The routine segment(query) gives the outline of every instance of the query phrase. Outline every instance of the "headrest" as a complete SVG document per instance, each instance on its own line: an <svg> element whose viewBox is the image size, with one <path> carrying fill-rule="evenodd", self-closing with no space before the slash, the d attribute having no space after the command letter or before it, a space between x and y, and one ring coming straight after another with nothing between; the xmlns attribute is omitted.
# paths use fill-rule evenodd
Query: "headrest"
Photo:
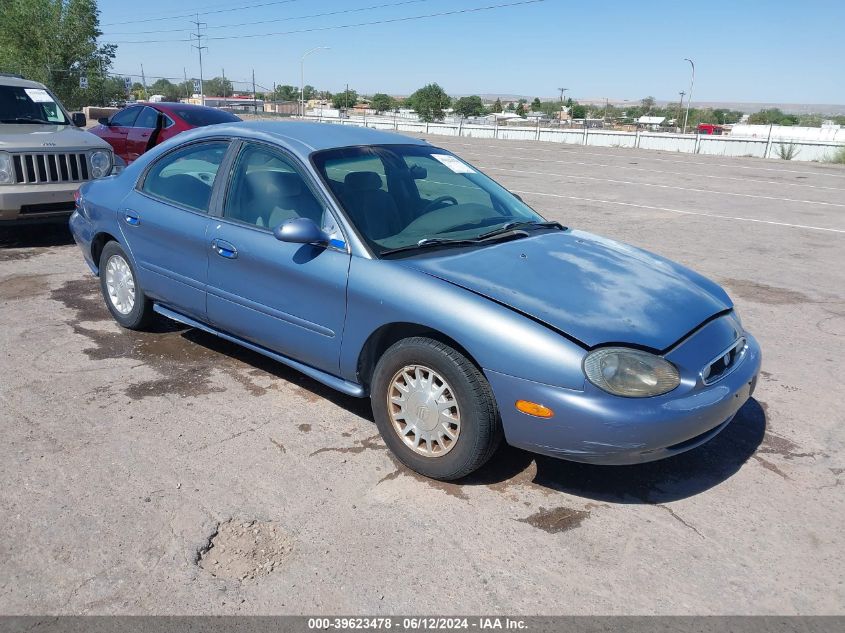
<svg viewBox="0 0 845 633"><path fill-rule="evenodd" d="M253 194L264 195L272 197L291 197L301 195L303 185L301 177L296 173L274 171L270 170L258 171L246 174L245 179L246 183Z"/></svg>
<svg viewBox="0 0 845 633"><path fill-rule="evenodd" d="M344 183L349 189L357 191L371 191L380 189L382 185L381 177L376 172L368 171L362 171L358 172L350 172L345 176Z"/></svg>

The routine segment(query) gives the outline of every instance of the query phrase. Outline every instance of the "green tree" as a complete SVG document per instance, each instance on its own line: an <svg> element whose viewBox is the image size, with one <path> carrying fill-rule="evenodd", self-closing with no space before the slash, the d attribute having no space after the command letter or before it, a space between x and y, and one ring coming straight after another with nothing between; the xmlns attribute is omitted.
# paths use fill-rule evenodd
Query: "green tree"
<svg viewBox="0 0 845 633"><path fill-rule="evenodd" d="M219 76L208 79L204 79L203 84L204 92L205 96L232 96L233 92L232 82L228 79Z"/></svg>
<svg viewBox="0 0 845 633"><path fill-rule="evenodd" d="M451 100L442 88L436 83L431 83L419 89L408 98L407 102L414 110L418 115L422 121L429 122L437 120L442 120L444 117L444 109L449 107Z"/></svg>
<svg viewBox="0 0 845 633"><path fill-rule="evenodd" d="M298 101L299 97L299 89L295 86L284 84L286 85L277 85L275 92L275 99L281 101Z"/></svg>
<svg viewBox="0 0 845 633"><path fill-rule="evenodd" d="M99 16L95 0L2 0L0 13L0 71L18 73L26 77L47 84L68 107L74 109L89 103L96 105L101 104L112 87L106 79L117 47L111 44L99 45L97 39L102 33L99 28ZM88 90L79 87L79 80L83 75L89 79Z"/></svg>
<svg viewBox="0 0 845 633"><path fill-rule="evenodd" d="M383 93L375 93L371 100L371 107L378 113L393 110L396 105L396 101L390 95Z"/></svg>
<svg viewBox="0 0 845 633"><path fill-rule="evenodd" d="M582 119L586 118L587 114L587 110L586 106L578 104L573 104L570 108L570 114L573 119Z"/></svg>
<svg viewBox="0 0 845 633"><path fill-rule="evenodd" d="M332 106L337 109L352 108L357 102L358 98L358 94L353 88L336 93L332 98Z"/></svg>
<svg viewBox="0 0 845 633"><path fill-rule="evenodd" d="M515 110L516 114L523 118L525 118L526 113L525 108L525 104L520 100Z"/></svg>
<svg viewBox="0 0 845 633"><path fill-rule="evenodd" d="M166 101L178 101L180 98L186 96L182 86L173 83L166 79L162 78L153 83L150 87L150 94L162 95ZM191 90L193 90L193 85L191 85Z"/></svg>
<svg viewBox="0 0 845 633"><path fill-rule="evenodd" d="M531 107L532 111L538 112L541 111L542 104L539 98L535 97L533 101L532 102Z"/></svg>
<svg viewBox="0 0 845 633"><path fill-rule="evenodd" d="M493 113L501 113L503 110L501 100L500 98L497 98L493 105L492 110Z"/></svg>
<svg viewBox="0 0 845 633"><path fill-rule="evenodd" d="M463 117L470 117L479 116L483 114L485 110L483 103L480 97L476 95L466 97L462 97L456 100L453 107L456 113Z"/></svg>
<svg viewBox="0 0 845 633"><path fill-rule="evenodd" d="M653 96L647 96L641 100L641 105L644 111L645 112L649 112L655 107L656 101Z"/></svg>
<svg viewBox="0 0 845 633"><path fill-rule="evenodd" d="M130 90L131 96L137 100L144 100L148 99L150 95L144 87L140 82L134 82Z"/></svg>
<svg viewBox="0 0 845 633"><path fill-rule="evenodd" d="M771 124L778 125L796 125L798 122L798 117L795 115L786 114L777 108L771 108L762 110L750 116L748 122L752 124L762 124L767 125Z"/></svg>

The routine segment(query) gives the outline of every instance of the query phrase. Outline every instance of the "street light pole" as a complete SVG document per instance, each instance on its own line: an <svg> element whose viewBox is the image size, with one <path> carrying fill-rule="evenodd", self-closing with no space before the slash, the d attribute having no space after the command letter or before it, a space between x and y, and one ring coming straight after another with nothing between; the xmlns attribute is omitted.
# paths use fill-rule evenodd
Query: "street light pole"
<svg viewBox="0 0 845 633"><path fill-rule="evenodd" d="M693 61L688 58L683 58L690 63L691 67L691 78L690 89L687 102L687 106L685 115L684 120L683 132L685 135L686 132L691 102L693 91L695 75L695 66Z"/></svg>
<svg viewBox="0 0 845 633"><path fill-rule="evenodd" d="M559 123L559 127L562 125L563 121L564 94L569 88L557 88L560 92L560 110Z"/></svg>
<svg viewBox="0 0 845 633"><path fill-rule="evenodd" d="M307 56L319 50L328 50L329 47L324 46L320 46L311 49L307 51L302 55L301 60L301 75L300 98L300 116L304 118L304 61Z"/></svg>

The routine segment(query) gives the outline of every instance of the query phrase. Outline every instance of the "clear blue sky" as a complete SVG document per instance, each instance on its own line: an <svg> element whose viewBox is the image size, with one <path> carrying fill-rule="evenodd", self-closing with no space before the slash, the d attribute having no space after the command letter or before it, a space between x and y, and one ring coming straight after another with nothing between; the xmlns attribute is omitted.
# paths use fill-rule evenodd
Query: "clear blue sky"
<svg viewBox="0 0 845 633"><path fill-rule="evenodd" d="M361 93L407 94L426 83L436 81L452 94L493 93L556 96L558 87L569 87L568 96L586 98L639 99L647 95L673 100L689 86L688 56L696 62L694 100L723 101L845 104L845 71L843 64L845 29L845 0L742 0L708 3L636 0L596 2L553 0L470 13L342 29L268 35L276 33L413 16L510 3L519 0L420 0L351 13L297 19L303 16L397 3L402 0L252 0L185 0L181 3L170 0L100 0L102 41L143 41L119 44L114 71L139 74L142 63L147 76L181 76L185 66L189 77L198 75L197 53L188 42L170 41L188 37L187 32L140 32L193 28L187 13L198 10L209 38L262 34L257 37L205 41L204 76L220 75L222 68L232 80L249 78L253 68L259 85L299 84L300 55L313 46L329 46L306 59L306 83L332 91L341 91L346 82ZM125 24L114 23L166 18Z"/></svg>

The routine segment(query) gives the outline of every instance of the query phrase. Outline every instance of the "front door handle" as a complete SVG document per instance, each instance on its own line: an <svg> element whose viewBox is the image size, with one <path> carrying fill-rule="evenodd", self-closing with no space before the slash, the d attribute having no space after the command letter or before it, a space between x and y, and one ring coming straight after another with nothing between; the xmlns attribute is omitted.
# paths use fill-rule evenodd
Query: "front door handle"
<svg viewBox="0 0 845 633"><path fill-rule="evenodd" d="M124 221L128 224L132 226L138 226L141 222L139 214L137 212L130 210L124 210Z"/></svg>
<svg viewBox="0 0 845 633"><path fill-rule="evenodd" d="M237 258L238 252L236 247L232 244L224 240L214 239L212 242L212 247L217 253L219 255L226 258L233 259Z"/></svg>

